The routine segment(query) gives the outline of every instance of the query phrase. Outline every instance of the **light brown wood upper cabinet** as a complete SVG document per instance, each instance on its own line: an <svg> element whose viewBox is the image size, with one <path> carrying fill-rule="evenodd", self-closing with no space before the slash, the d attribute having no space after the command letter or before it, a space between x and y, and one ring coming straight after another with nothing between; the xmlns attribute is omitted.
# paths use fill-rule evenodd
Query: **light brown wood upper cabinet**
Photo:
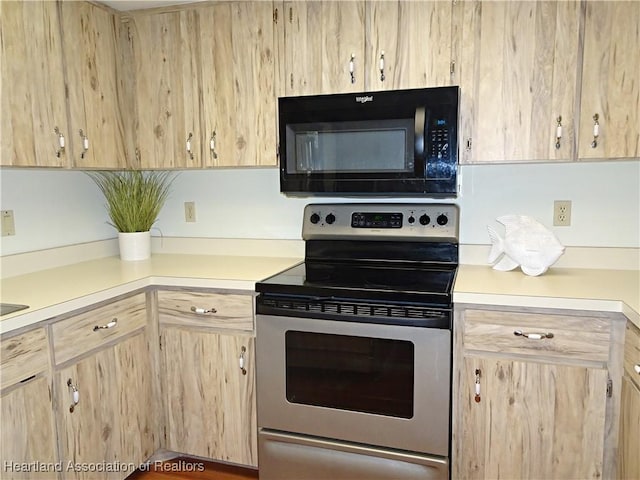
<svg viewBox="0 0 640 480"><path fill-rule="evenodd" d="M630 1L613 1L609 2L587 1L584 34L584 55L582 71L582 85L580 107L580 125L578 155L580 159L625 158L640 158L640 2ZM597 132L593 131L597 115ZM599 134L594 143L594 133Z"/></svg>
<svg viewBox="0 0 640 480"><path fill-rule="evenodd" d="M452 1L372 1L365 4L365 62L366 66L365 85L368 91L444 86L451 85Z"/></svg>
<svg viewBox="0 0 640 480"><path fill-rule="evenodd" d="M201 116L202 120L199 139L204 147L202 153L204 167L229 166L256 166L276 164L276 65L275 50L276 34L273 2L265 1L246 1L242 2L218 3L197 9L199 20L199 60L201 64Z"/></svg>
<svg viewBox="0 0 640 480"><path fill-rule="evenodd" d="M284 76L285 94L289 96L354 92L363 91L365 87L365 5L363 1L319 1L297 2L284 3L284 29L285 43L284 50L285 72Z"/></svg>
<svg viewBox="0 0 640 480"><path fill-rule="evenodd" d="M131 16L127 21L130 56L133 63L135 118L127 125L135 131L135 151L137 166L141 168L186 168L202 166L199 119L200 115L200 69L198 64L197 13L192 9L149 14L141 12Z"/></svg>
<svg viewBox="0 0 640 480"><path fill-rule="evenodd" d="M123 120L117 97L117 75L119 71L116 32L116 17L110 12L91 3L64 1L60 3L64 61L68 86L70 152L71 166L78 168L123 168L127 166L124 144Z"/></svg>
<svg viewBox="0 0 640 480"><path fill-rule="evenodd" d="M34 2L2 1L0 5L1 68L2 80L1 88L2 126L0 164L7 166L33 166L62 167L67 165L67 152L60 147L61 141L66 148L70 133L67 129L67 116L58 5L54 2Z"/></svg>
<svg viewBox="0 0 640 480"><path fill-rule="evenodd" d="M128 20L129 44L134 64L135 120L131 126L135 131L136 153L140 168L197 168L219 166L243 166L276 165L274 23L272 2L251 2L232 2L149 13L142 11L133 13Z"/></svg>
<svg viewBox="0 0 640 480"><path fill-rule="evenodd" d="M521 2L465 1L454 4L454 57L456 68L454 83L460 84L462 93L460 129L461 163L487 162L511 162L545 160L569 161L575 159L576 89L579 67L579 45L580 1L525 1Z"/></svg>

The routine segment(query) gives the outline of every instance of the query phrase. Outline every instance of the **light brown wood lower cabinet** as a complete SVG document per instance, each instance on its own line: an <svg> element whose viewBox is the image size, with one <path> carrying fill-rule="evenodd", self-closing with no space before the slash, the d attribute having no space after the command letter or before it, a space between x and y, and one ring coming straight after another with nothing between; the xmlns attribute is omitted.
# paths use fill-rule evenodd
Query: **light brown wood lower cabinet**
<svg viewBox="0 0 640 480"><path fill-rule="evenodd" d="M180 453L251 466L257 466L257 429L255 395L254 339L251 333L239 334L167 326L161 328L161 354L166 423L166 448ZM240 367L240 356L244 358L245 374Z"/></svg>
<svg viewBox="0 0 640 480"><path fill-rule="evenodd" d="M57 460L52 404L51 385L48 377L39 377L28 381L0 397L0 408L1 412L0 425L1 434L0 447L0 479L47 479L56 478L56 472L48 470ZM24 465L34 465L34 469L24 468ZM36 464L31 462L37 462L40 472L35 472Z"/></svg>
<svg viewBox="0 0 640 480"><path fill-rule="evenodd" d="M625 324L604 317L580 315L458 308L454 330L455 344L453 401L453 479L571 479L612 478L615 467L614 442L619 402L618 395L610 396L615 384L609 380L620 374L620 366L612 366L610 359L619 358L615 342L608 340L621 334ZM532 333L531 339L513 332ZM535 335L553 334L548 338L539 338Z"/></svg>
<svg viewBox="0 0 640 480"><path fill-rule="evenodd" d="M57 371L55 377L57 399L56 418L61 450L60 455L63 467L63 478L86 479L123 479L154 453L153 410L150 406L152 396L148 348L145 334L141 332L91 355ZM79 391L79 403L73 407L72 388L69 383ZM118 471L107 472L107 468Z"/></svg>
<svg viewBox="0 0 640 480"><path fill-rule="evenodd" d="M626 329L624 355L624 376L622 382L620 428L618 451L618 478L630 480L640 479L640 371L635 370L640 367L640 330L634 326L628 320Z"/></svg>

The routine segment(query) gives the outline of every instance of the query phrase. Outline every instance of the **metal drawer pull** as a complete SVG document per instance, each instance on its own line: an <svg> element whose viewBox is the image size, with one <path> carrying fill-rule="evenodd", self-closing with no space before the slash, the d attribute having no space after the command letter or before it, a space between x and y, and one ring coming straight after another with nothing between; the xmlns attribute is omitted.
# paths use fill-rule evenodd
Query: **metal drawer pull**
<svg viewBox="0 0 640 480"><path fill-rule="evenodd" d="M481 370L476 368L475 373L475 394L474 399L477 404L481 401L480 390L480 386Z"/></svg>
<svg viewBox="0 0 640 480"><path fill-rule="evenodd" d="M384 51L382 51L380 57L379 61L380 81L383 82L385 81L384 66L385 65L384 58Z"/></svg>
<svg viewBox="0 0 640 480"><path fill-rule="evenodd" d="M356 83L355 82L355 76L354 72L355 68L355 56L352 52L350 59L349 66L350 79L352 84Z"/></svg>
<svg viewBox="0 0 640 480"><path fill-rule="evenodd" d="M560 149L561 145L562 131L562 116L558 116L557 120L556 137L555 149Z"/></svg>
<svg viewBox="0 0 640 480"><path fill-rule="evenodd" d="M213 159L217 159L218 157L216 151L216 131L214 130L211 135L210 142L210 151Z"/></svg>
<svg viewBox="0 0 640 480"><path fill-rule="evenodd" d="M515 336L521 336L529 339L536 340L546 339L550 339L554 337L554 334L549 332L550 333L525 333L519 330L517 330L513 332Z"/></svg>
<svg viewBox="0 0 640 480"><path fill-rule="evenodd" d="M593 140L591 144L591 148L596 148L598 144L599 130L599 115L597 112L593 117L594 122L593 131Z"/></svg>
<svg viewBox="0 0 640 480"><path fill-rule="evenodd" d="M634 370L637 374L640 374L640 364L637 364L633 366Z"/></svg>
<svg viewBox="0 0 640 480"><path fill-rule="evenodd" d="M80 397L80 395L78 389L76 385L73 385L72 381L69 377L67 384L71 392L72 402L69 409L70 412L73 413L76 405L78 405Z"/></svg>
<svg viewBox="0 0 640 480"><path fill-rule="evenodd" d="M83 160L85 156L85 155L89 148L89 140L87 136L84 133L82 129L79 129L79 134L81 138L82 144L82 148L83 150L80 155Z"/></svg>
<svg viewBox="0 0 640 480"><path fill-rule="evenodd" d="M241 352L239 358L239 366L241 371L243 375L247 375L247 371L245 367L245 358L246 348L247 347L243 346L241 348Z"/></svg>
<svg viewBox="0 0 640 480"><path fill-rule="evenodd" d="M206 314L213 313L217 313L217 310L214 308L206 309L193 306L189 309L194 313L199 314Z"/></svg>
<svg viewBox="0 0 640 480"><path fill-rule="evenodd" d="M186 150L189 155L191 161L192 160L194 159L194 156L192 152L192 143L191 139L193 138L193 134L190 132L188 137L186 141Z"/></svg>
<svg viewBox="0 0 640 480"><path fill-rule="evenodd" d="M104 325L98 325L94 326L93 331L95 331L109 329L116 327L118 322L117 318L114 318L113 320L108 323Z"/></svg>
<svg viewBox="0 0 640 480"><path fill-rule="evenodd" d="M58 137L58 147L56 150L56 157L60 158L63 152L64 154L65 148L65 139L64 135L60 132L59 128L57 126L54 128L54 132Z"/></svg>

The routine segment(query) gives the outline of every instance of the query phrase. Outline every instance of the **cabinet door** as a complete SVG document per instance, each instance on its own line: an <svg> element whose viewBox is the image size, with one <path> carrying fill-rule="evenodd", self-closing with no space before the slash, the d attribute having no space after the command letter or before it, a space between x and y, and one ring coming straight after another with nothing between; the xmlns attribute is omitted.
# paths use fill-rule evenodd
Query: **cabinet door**
<svg viewBox="0 0 640 480"><path fill-rule="evenodd" d="M625 479L636 479L640 478L640 432L640 390L631 380L628 376L624 376L622 383L621 409L620 426L620 438L619 451L618 478Z"/></svg>
<svg viewBox="0 0 640 480"><path fill-rule="evenodd" d="M64 56L68 85L72 166L81 167L123 168L127 166L124 148L123 123L117 100L117 57L115 16L104 9L86 2L61 2L61 15Z"/></svg>
<svg viewBox="0 0 640 480"><path fill-rule="evenodd" d="M444 86L452 84L450 71L451 53L452 1L401 1L374 1L366 3L366 90L380 90Z"/></svg>
<svg viewBox="0 0 640 480"><path fill-rule="evenodd" d="M465 357L462 373L460 398L462 415L455 445L457 459L454 466L453 478L480 479L535 479L600 478L603 466L607 372L603 369L473 357ZM480 401L476 402L476 371L479 375Z"/></svg>
<svg viewBox="0 0 640 480"><path fill-rule="evenodd" d="M284 10L285 20L285 91L287 96L352 92L363 91L365 86L364 29L364 1L310 1L308 2L286 2Z"/></svg>
<svg viewBox="0 0 640 480"><path fill-rule="evenodd" d="M456 2L455 11L456 78L461 87L461 155L461 162L504 162L546 160L569 160L575 157L575 108L578 65L578 52L580 5L579 1ZM562 128L560 140L556 148L557 128L560 117Z"/></svg>
<svg viewBox="0 0 640 480"><path fill-rule="evenodd" d="M197 16L195 10L182 10L177 12L167 12L151 14L145 13L135 14L129 21L129 47L132 51L135 64L135 83L136 123L134 121L137 163L140 168L186 168L202 166L199 119L201 98L199 90L200 74L197 46ZM187 149L188 141L191 153Z"/></svg>
<svg viewBox="0 0 640 480"><path fill-rule="evenodd" d="M248 335L232 335L170 327L161 329L161 340L167 424L167 448L173 451L251 466L257 466L257 429L255 398L254 339ZM245 375L240 369L239 359L244 354Z"/></svg>
<svg viewBox="0 0 640 480"><path fill-rule="evenodd" d="M51 389L49 380L44 377L39 377L28 382L4 395L0 398L1 424L0 461L3 479L45 479L56 478L56 473L44 471L40 473L14 471L14 466L18 467L22 464L34 462L47 465L53 465L56 461L56 444L55 439Z"/></svg>
<svg viewBox="0 0 640 480"><path fill-rule="evenodd" d="M64 478L121 479L132 473L133 467L114 472L92 471L89 467L107 462L138 465L154 454L153 411L149 406L151 402L150 368L148 350L144 333L131 338L99 352L57 372L56 377L57 393L57 420L61 451L61 459L65 467ZM72 408L72 388L69 383L79 391L79 403ZM73 468L67 469L68 461Z"/></svg>
<svg viewBox="0 0 640 480"><path fill-rule="evenodd" d="M640 68L640 2L630 1L615 1L607 2L587 1L586 6L586 15L584 31L584 55L582 77L580 132L578 154L580 158L636 158L640 156L640 83L638 79ZM598 114L598 137L594 146L594 117Z"/></svg>
<svg viewBox="0 0 640 480"><path fill-rule="evenodd" d="M197 140L203 147L203 166L255 166L276 164L276 139L275 48L274 15L272 1L247 1L220 3L198 9L200 32L199 62L201 66L203 130L199 131Z"/></svg>
<svg viewBox="0 0 640 480"><path fill-rule="evenodd" d="M38 166L59 167L67 165L64 149L57 155L60 140L56 131L68 138L61 42L58 8L56 2L32 2L2 1L0 5L0 26L2 83L1 84L2 128L0 164L11 166Z"/></svg>

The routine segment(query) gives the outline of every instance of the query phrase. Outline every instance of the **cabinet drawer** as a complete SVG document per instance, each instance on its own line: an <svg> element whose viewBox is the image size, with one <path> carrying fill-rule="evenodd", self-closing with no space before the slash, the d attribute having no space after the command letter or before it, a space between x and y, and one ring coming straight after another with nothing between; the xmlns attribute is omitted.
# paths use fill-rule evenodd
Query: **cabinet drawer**
<svg viewBox="0 0 640 480"><path fill-rule="evenodd" d="M223 328L238 330L253 330L253 305L254 297L250 295L187 291L158 291L159 319L161 324Z"/></svg>
<svg viewBox="0 0 640 480"><path fill-rule="evenodd" d="M140 294L91 310L79 315L54 323L52 328L55 363L60 364L70 359L99 347L108 342L124 336L146 325L147 320L145 294Z"/></svg>
<svg viewBox="0 0 640 480"><path fill-rule="evenodd" d="M640 387L640 371L636 371L636 368L640 369L640 330L629 321L627 322L625 337L624 358L624 368L625 372L632 380L639 389Z"/></svg>
<svg viewBox="0 0 640 480"><path fill-rule="evenodd" d="M472 350L516 354L601 362L608 362L609 355L611 322L603 318L589 317L480 310L465 310L464 315L464 332L463 341L465 350ZM552 338L536 339L514 334L518 331L527 334L553 334Z"/></svg>
<svg viewBox="0 0 640 480"><path fill-rule="evenodd" d="M38 328L10 338L4 339L0 342L0 389L13 385L23 380L32 376L48 370L49 366L49 349L47 337L44 328Z"/></svg>

